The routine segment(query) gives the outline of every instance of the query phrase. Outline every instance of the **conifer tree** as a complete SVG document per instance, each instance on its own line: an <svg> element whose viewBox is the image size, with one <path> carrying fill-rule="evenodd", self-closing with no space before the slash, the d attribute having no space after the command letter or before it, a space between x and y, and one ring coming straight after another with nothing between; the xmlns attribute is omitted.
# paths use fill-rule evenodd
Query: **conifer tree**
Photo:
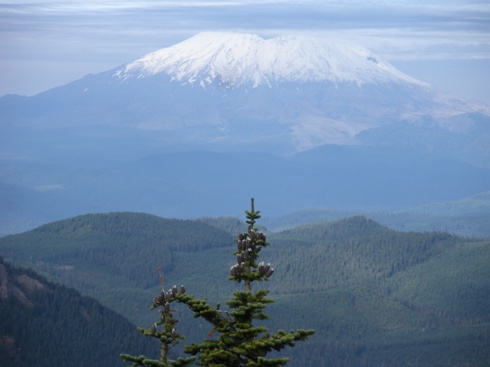
<svg viewBox="0 0 490 367"><path fill-rule="evenodd" d="M171 308L171 304L184 296L185 290L184 285L179 288L175 285L166 292L165 289L164 277L159 268L160 282L162 287L162 291L154 300L151 310L157 309L160 314L159 319L148 329L142 328L138 328L141 334L159 339L161 343L160 356L158 360L152 359L145 356L133 356L126 354L121 354L120 357L128 362L132 362L131 367L143 366L162 367L182 367L190 365L195 359L195 357L179 358L176 360L169 359L169 352L172 347L180 343L185 338L177 333L177 324L179 320L172 315L177 311Z"/></svg>
<svg viewBox="0 0 490 367"><path fill-rule="evenodd" d="M233 252L237 259L237 263L231 267L229 280L244 283L244 290L235 292L227 304L231 310L227 311L220 310L219 305L214 309L203 300L195 300L188 296L182 297L181 301L185 302L194 313L196 317L203 317L213 325L213 334L218 334L216 339L206 339L200 344L192 344L185 347L185 352L198 357L198 364L202 366L225 367L244 367L281 366L288 362L289 358L266 358L272 350L278 351L287 346L294 346L296 341L303 341L313 334L314 330L300 330L287 332L280 330L272 335L265 326L255 324L255 320L263 320L269 318L263 311L267 304L273 301L267 297L268 291L264 290L252 291L252 283L258 281L267 281L274 271L270 264L258 263L259 252L268 245L265 234L257 230L255 223L260 217L260 212L254 210L254 199L251 198L251 210L246 212L248 231L240 234L236 240L237 250Z"/></svg>
<svg viewBox="0 0 490 367"><path fill-rule="evenodd" d="M167 292L163 291L154 301L153 308L161 307L161 319L150 329L139 329L143 334L159 338L162 344L161 360L152 360L143 356L135 357L122 354L121 358L133 363L132 367L141 366L176 367L187 366L197 358L198 365L206 367L253 367L282 366L288 362L289 358L267 358L268 354L273 351L279 351L288 346L294 346L296 341L305 341L315 331L302 329L288 332L280 330L273 334L269 333L267 327L254 323L268 318L263 310L272 300L267 297L269 291L260 289L255 292L252 291L252 283L258 281L268 281L274 271L270 264L258 261L260 251L269 245L264 234L255 227L256 220L260 218L260 211L254 211L254 198L251 198L251 211L245 211L248 225L247 233L241 233L236 240L237 250L233 252L238 262L231 267L229 280L244 284L244 290L235 292L227 303L229 310L221 310L219 304L215 307L208 304L206 299L196 299L182 290L178 292L175 286ZM185 347L184 351L193 357L180 359L171 362L168 358L168 350L182 339L175 331L174 325L169 304L175 301L186 304L196 317L202 317L213 325L209 334L210 338L199 344L194 343ZM162 330L158 330L159 325L163 325Z"/></svg>

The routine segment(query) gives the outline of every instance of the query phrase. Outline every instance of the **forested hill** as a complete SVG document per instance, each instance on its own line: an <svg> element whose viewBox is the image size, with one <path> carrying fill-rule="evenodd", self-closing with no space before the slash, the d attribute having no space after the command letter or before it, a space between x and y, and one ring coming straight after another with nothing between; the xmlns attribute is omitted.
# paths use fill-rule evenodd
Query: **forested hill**
<svg viewBox="0 0 490 367"><path fill-rule="evenodd" d="M270 262L275 270L270 280L261 284L276 301L269 309L271 329L312 328L317 332L308 342L293 348L291 366L406 366L411 364L421 366L483 366L490 353L490 241L464 239L442 232L398 232L360 216L350 218L301 226L275 233L265 231L270 245L260 252L260 261ZM210 218L195 220L165 219L145 214L125 213L87 215L49 224L25 233L0 238L0 254L8 260L35 268L50 278L74 287L124 315L139 326L150 327L156 316L147 310L160 288L157 268L164 270L166 285L184 284L188 293L224 304L236 287L228 279L230 266L236 263L234 237L245 228L245 224L232 218ZM195 322L191 316L182 313L178 331L191 339L206 337L210 325Z"/></svg>
<svg viewBox="0 0 490 367"><path fill-rule="evenodd" d="M11 266L0 258L0 366L13 367L75 366L79 367L106 366L121 366L120 354L121 348L138 353L148 353L155 354L155 344L141 337L133 325L128 320L89 297L83 297L75 290L51 283L31 270Z"/></svg>
<svg viewBox="0 0 490 367"><path fill-rule="evenodd" d="M106 214L89 214L47 224L22 234L8 236L1 239L0 252L5 258L31 265L33 260L37 262L38 269L54 275L56 279L89 292L101 287L101 283L110 282L109 288L114 290L114 285L122 284L124 289L130 285L144 289L158 284L156 269L161 268L168 272L173 267L172 256L174 252L191 252L207 250L225 246L230 243L230 233L199 221L172 219L166 219L147 214L135 213L110 213Z"/></svg>
<svg viewBox="0 0 490 367"><path fill-rule="evenodd" d="M102 214L89 214L75 217L68 219L47 224L25 233L36 238L38 236L46 240L54 240L59 241L68 240L64 245L73 245L73 240L81 239L85 241L90 238L99 239L107 239L107 245L120 241L129 244L145 243L145 245L150 243L159 245L171 250L192 251L208 249L222 245L222 241L225 237L228 241L229 234L224 231L220 231L202 221L174 219L167 219L148 214L121 212Z"/></svg>
<svg viewBox="0 0 490 367"><path fill-rule="evenodd" d="M347 219L301 226L274 234L271 239L278 245L271 248L277 265L284 269L280 276L284 281L270 286L278 292L295 293L327 290L341 285L348 286L353 284L373 287L383 283L397 273L425 262L440 253L450 251L457 246L470 241L442 232L421 233L415 232L400 232L392 230L362 216Z"/></svg>

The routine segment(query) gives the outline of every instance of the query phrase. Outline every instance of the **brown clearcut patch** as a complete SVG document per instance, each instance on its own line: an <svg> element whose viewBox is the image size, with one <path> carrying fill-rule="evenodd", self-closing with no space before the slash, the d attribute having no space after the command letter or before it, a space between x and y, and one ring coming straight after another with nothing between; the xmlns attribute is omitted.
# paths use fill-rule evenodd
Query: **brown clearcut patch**
<svg viewBox="0 0 490 367"><path fill-rule="evenodd" d="M17 283L30 293L36 290L43 290L46 288L45 287L42 283L35 279L31 278L24 274L23 275L17 276L16 281L17 279Z"/></svg>

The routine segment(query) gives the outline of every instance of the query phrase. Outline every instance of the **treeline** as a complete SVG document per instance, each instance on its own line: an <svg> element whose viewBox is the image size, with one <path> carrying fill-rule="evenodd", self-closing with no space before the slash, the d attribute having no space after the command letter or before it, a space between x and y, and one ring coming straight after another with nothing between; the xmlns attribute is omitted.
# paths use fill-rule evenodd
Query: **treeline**
<svg viewBox="0 0 490 367"><path fill-rule="evenodd" d="M203 217L196 220L198 221L212 226L216 228L224 231L235 236L239 233L245 232L247 229L247 224L237 218L231 217Z"/></svg>
<svg viewBox="0 0 490 367"><path fill-rule="evenodd" d="M119 355L121 348L138 353L155 354L155 344L141 337L133 324L123 317L89 297L83 297L75 290L48 282L42 277L30 270L11 266L0 258L2 293L0 300L0 366L32 367L73 366L81 367L104 366L121 366Z"/></svg>

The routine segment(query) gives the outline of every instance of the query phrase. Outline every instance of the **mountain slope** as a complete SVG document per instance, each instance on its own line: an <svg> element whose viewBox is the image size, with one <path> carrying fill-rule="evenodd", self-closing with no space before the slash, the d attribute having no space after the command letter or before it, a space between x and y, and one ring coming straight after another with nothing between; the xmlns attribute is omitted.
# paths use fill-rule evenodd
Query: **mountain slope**
<svg viewBox="0 0 490 367"><path fill-rule="evenodd" d="M268 311L270 328L312 327L318 331L305 347L294 348L292 366L342 365L347 366L372 366L385 364L402 366L417 362L420 366L455 365L482 365L487 357L488 335L490 318L487 277L490 248L488 241L470 241L443 233L404 233L391 230L363 217L353 218L298 227L278 233L266 233L271 245L260 253L260 259L272 263L276 271L270 281L262 284L276 301ZM72 284L124 313L139 325L149 327L158 315L147 310L160 288L156 267L170 258L170 262L164 266L166 284L184 284L188 292L199 297L208 297L211 304L223 303L236 288L227 281L229 268L236 260L231 253L236 247L232 240L237 234L223 232L216 227L236 229L239 225L232 219L185 221L185 233L180 231L178 222L140 214L114 213L103 215L91 215L51 224L27 233L0 238L0 254L37 267L56 279ZM179 330L191 340L207 336L210 325L196 321L179 307ZM182 237L183 233L187 234L193 243L175 243L173 239ZM215 246L202 246L207 240L216 237ZM113 264L124 264L121 271Z"/></svg>
<svg viewBox="0 0 490 367"><path fill-rule="evenodd" d="M58 365L87 366L122 366L122 360L118 357L122 350L130 350L136 353L148 353L155 355L157 345L141 338L134 325L118 314L102 306L92 298L84 297L74 290L48 282L31 270L13 267L0 257L0 355L0 366L33 366L37 367Z"/></svg>
<svg viewBox="0 0 490 367"><path fill-rule="evenodd" d="M285 36L265 40L255 35L226 33L203 33L170 47L155 52L113 70L85 78L30 98L16 98L9 96L0 99L0 116L8 129L14 123L39 128L53 127L74 128L96 126L100 129L114 127L154 131L167 144L202 144L206 146L254 146L254 142L267 142L269 151L297 151L328 143L353 143L360 132L402 121L411 124L423 123L423 119L429 116L440 122L439 129L453 131L453 126L443 119L469 113L490 114L489 106L442 95L426 84L411 78L362 47L341 44L333 41L304 37ZM461 118L457 122L459 132L476 123L469 115L469 120Z"/></svg>

